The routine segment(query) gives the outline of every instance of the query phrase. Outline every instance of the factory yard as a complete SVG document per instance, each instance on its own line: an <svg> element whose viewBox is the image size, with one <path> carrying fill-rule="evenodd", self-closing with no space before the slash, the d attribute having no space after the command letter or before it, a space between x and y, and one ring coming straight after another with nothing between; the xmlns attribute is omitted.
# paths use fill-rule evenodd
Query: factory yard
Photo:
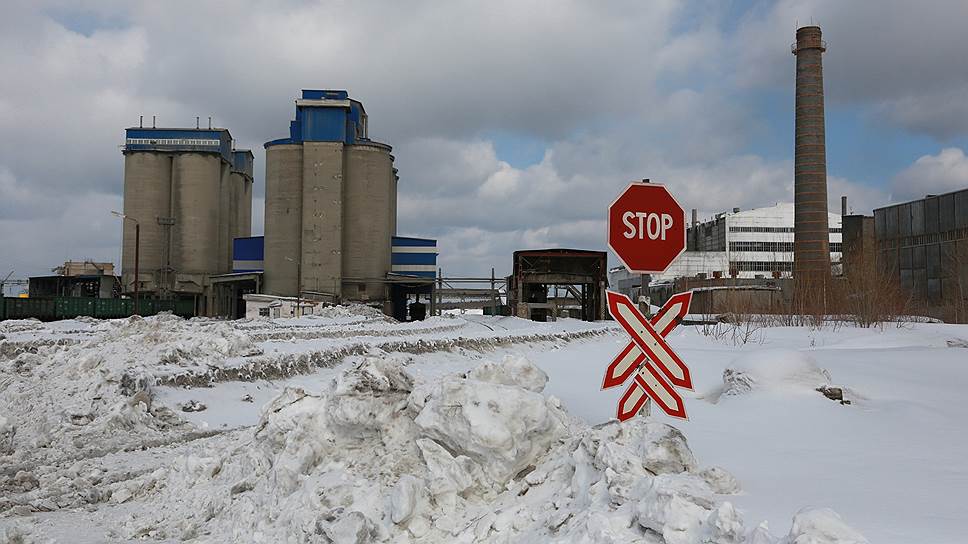
<svg viewBox="0 0 968 544"><path fill-rule="evenodd" d="M230 322L162 316L121 320L5 321L0 330L0 542L495 542L800 543L804 542L963 543L968 509L961 498L968 485L968 438L958 430L968 407L964 394L968 326L924 324L883 327L763 328L744 344L685 325L670 334L672 345L692 367L696 388L685 400L691 420L680 424L660 415L609 422L621 390L599 391L602 369L627 340L614 323L568 320L540 323L509 317L447 316L400 324L364 307L333 307L318 317ZM823 385L841 387L846 404L830 400L815 389Z"/></svg>

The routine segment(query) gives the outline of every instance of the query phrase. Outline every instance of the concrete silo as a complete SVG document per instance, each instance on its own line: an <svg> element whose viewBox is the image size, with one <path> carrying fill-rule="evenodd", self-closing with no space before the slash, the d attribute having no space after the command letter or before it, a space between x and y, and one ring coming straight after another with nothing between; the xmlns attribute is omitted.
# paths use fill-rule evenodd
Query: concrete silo
<svg viewBox="0 0 968 544"><path fill-rule="evenodd" d="M242 227L241 215L251 215L251 188L246 189L233 178L233 161L230 133L224 129L138 128L127 128L125 141L124 236L122 255L122 274L126 293L133 292L133 274L135 258L133 221L138 221L141 233L139 263L141 280L140 291L147 297L178 298L195 297L198 311L207 312L203 300L207 294L210 276L231 272L232 237L249 229L249 221ZM250 166L247 180L252 180Z"/></svg>
<svg viewBox="0 0 968 544"><path fill-rule="evenodd" d="M340 142L314 142L303 143L302 211L301 288L303 292L321 293L338 299L341 295L341 268L342 236L344 216L344 144Z"/></svg>
<svg viewBox="0 0 968 544"><path fill-rule="evenodd" d="M264 257L265 268L264 277L264 289L266 293L278 295L295 295L298 289L298 275L301 256L303 145L284 144L266 147L266 183Z"/></svg>
<svg viewBox="0 0 968 544"><path fill-rule="evenodd" d="M169 248L170 229L157 218L170 218L172 166L172 156L146 151L133 151L125 154L124 173L124 203L123 212L125 216L138 221L140 228L140 290L153 291L164 286L165 270L170 259ZM123 221L122 266L122 281L125 291L134 291L135 247L135 227L132 221Z"/></svg>
<svg viewBox="0 0 968 544"><path fill-rule="evenodd" d="M387 275L390 271L391 237L395 234L396 180L390 147L367 138L367 116L360 102L350 99L345 91L304 90L300 99L296 100L296 117L290 124L290 137L267 142L265 248L265 291L270 294L289 296L300 294L324 300L382 302L388 299Z"/></svg>
<svg viewBox="0 0 968 544"><path fill-rule="evenodd" d="M253 153L249 150L237 150L232 153L233 163L231 177L232 181L233 217L232 239L237 238L251 237L251 215L253 172Z"/></svg>
<svg viewBox="0 0 968 544"><path fill-rule="evenodd" d="M223 170L220 158L209 154L193 153L181 153L174 158L175 178L173 205L175 221L173 228L173 252L178 275L221 273L222 269L220 220L221 210L221 188L223 184Z"/></svg>
<svg viewBox="0 0 968 544"><path fill-rule="evenodd" d="M346 147L346 181L344 201L345 225L343 232L342 265L345 289L351 290L344 295L360 300L380 299L387 272L390 268L390 256L391 238L394 233L393 219L396 197L392 160L389 146L373 143L360 143Z"/></svg>

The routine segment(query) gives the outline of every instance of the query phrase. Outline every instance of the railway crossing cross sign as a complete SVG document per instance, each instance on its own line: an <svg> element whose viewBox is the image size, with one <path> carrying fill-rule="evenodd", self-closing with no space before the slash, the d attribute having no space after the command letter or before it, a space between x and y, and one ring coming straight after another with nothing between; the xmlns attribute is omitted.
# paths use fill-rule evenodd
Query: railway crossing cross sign
<svg viewBox="0 0 968 544"><path fill-rule="evenodd" d="M683 400L673 387L692 389L692 379L688 368L664 339L680 322L687 313L692 296L691 292L677 294L668 301L652 320L647 319L627 296L609 290L606 294L609 312L632 339L607 368L601 389L619 386L631 378L632 382L619 402L616 416L622 421L630 419L651 399L669 416L686 419L686 413ZM662 273L686 249L686 225L685 212L665 186L646 182L629 185L609 207L607 212L608 244L629 272L635 274Z"/></svg>
<svg viewBox="0 0 968 544"><path fill-rule="evenodd" d="M677 327L688 311L693 292L680 293L670 298L651 320L645 318L627 296L609 290L606 295L610 312L632 339L606 369L602 386L603 390L621 385L632 378L632 382L619 402L617 412L618 419L624 421L631 418L651 399L669 416L687 419L682 397L674 390L673 386L693 389L690 371L686 365L663 339Z"/></svg>

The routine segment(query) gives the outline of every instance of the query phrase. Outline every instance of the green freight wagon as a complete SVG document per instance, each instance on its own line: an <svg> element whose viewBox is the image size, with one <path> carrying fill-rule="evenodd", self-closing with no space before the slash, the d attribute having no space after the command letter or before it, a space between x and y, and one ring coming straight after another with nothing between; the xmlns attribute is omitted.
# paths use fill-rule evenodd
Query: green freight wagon
<svg viewBox="0 0 968 544"><path fill-rule="evenodd" d="M195 317L195 299L181 299L176 301L175 300L174 312L175 314L184 318L188 318Z"/></svg>
<svg viewBox="0 0 968 544"><path fill-rule="evenodd" d="M5 303L4 319L25 319L36 318L41 320L50 321L56 319L56 304L54 299L48 298L21 298L7 297Z"/></svg>
<svg viewBox="0 0 968 544"><path fill-rule="evenodd" d="M0 320L9 319L29 319L34 318L44 321L50 321L88 316L103 319L115 319L128 317L135 314L135 305L133 299L70 297L34 297L30 298L0 297ZM146 317L156 315L162 312L171 312L184 318L195 317L195 303L193 299L175 300L141 299L139 303L139 315Z"/></svg>
<svg viewBox="0 0 968 544"><path fill-rule="evenodd" d="M58 297L54 299L55 307L55 317L58 319L72 319L81 316L95 316L95 302L97 299L92 298L70 297Z"/></svg>
<svg viewBox="0 0 968 544"><path fill-rule="evenodd" d="M133 307L133 301L129 299L111 298L103 298L99 299L95 299L95 312L94 317L105 319L111 319L124 318L132 315Z"/></svg>

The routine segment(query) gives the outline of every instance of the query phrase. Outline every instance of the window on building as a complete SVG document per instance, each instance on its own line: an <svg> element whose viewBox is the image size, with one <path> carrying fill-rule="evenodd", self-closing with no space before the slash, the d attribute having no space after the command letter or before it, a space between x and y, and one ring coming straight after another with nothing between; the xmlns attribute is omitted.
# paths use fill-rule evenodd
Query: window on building
<svg viewBox="0 0 968 544"><path fill-rule="evenodd" d="M741 226L733 226L729 228L729 232L747 232L770 233L791 233L795 231L792 227L763 227Z"/></svg>
<svg viewBox="0 0 968 544"><path fill-rule="evenodd" d="M740 272L764 272L781 271L788 272L792 271L793 265L792 261L730 261L730 269L734 269Z"/></svg>
<svg viewBox="0 0 968 544"><path fill-rule="evenodd" d="M730 251L744 251L767 252L793 252L793 242L773 242L751 241L730 242Z"/></svg>

